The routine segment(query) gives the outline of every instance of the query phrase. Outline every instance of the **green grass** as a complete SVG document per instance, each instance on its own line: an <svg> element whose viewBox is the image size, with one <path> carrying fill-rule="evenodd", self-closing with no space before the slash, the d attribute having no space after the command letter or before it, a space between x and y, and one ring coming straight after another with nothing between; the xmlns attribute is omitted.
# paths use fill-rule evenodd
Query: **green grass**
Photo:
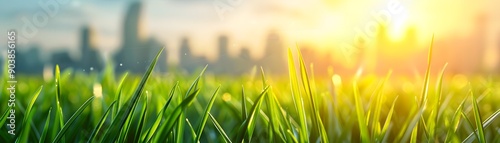
<svg viewBox="0 0 500 143"><path fill-rule="evenodd" d="M209 66L200 70L198 75L187 75L179 73L160 74L153 72L158 56L152 59L151 65L142 77L131 74L115 75L111 67L100 73L85 74L66 70L61 72L56 65L54 78L48 79L27 75L19 76L18 91L16 97L16 136L9 135L5 126L0 129L0 142L227 142L420 142L500 142L500 121L496 120L500 114L500 83L497 77L469 76L468 81L456 80L457 75L446 74L446 64L436 68L440 71L433 71L431 67L432 45L429 51L428 65L424 79L415 79L410 77L394 75L390 69L384 78L370 74L358 74L354 77L342 76L342 83L332 82L331 75L324 77L314 75L314 65L308 66L298 50L288 49L288 79L281 76L265 74L265 69L261 69L259 80L255 73L236 77L215 76L204 72ZM6 125L10 107L1 106L0 124ZM0 98L2 102L9 98L6 90L2 90ZM6 89L7 83L2 82L2 88ZM466 86L461 82L470 82L470 86ZM103 89L95 90L96 86Z"/></svg>

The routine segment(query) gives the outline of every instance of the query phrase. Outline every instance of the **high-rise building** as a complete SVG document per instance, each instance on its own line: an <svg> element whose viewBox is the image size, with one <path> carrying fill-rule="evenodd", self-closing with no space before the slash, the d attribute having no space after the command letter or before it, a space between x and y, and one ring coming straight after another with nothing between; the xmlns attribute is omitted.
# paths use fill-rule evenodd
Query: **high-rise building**
<svg viewBox="0 0 500 143"><path fill-rule="evenodd" d="M85 69L90 69L87 71L101 71L103 68L104 62L103 64L103 59L94 45L94 41L92 41L96 38L93 36L93 32L91 28L87 26L86 26L81 29L80 53L81 51L80 65L79 63L80 68Z"/></svg>
<svg viewBox="0 0 500 143"><path fill-rule="evenodd" d="M130 71L134 73L142 73L146 71L148 67L150 62L154 57L159 50L165 46L153 38L149 38L146 42L144 35L144 30L142 24L141 12L142 10L141 6L141 2L137 1L133 1L129 6L124 19L123 34L121 48L114 57L114 61L116 66L116 71L119 72ZM157 64L156 71L166 71L166 48L160 58Z"/></svg>
<svg viewBox="0 0 500 143"><path fill-rule="evenodd" d="M266 40L265 51L263 58L260 60L260 64L264 67L265 70L270 72L271 73L283 73L287 71L287 64L285 56L286 55L286 51L284 47L283 46L282 40L279 35L275 31L271 31L268 35Z"/></svg>

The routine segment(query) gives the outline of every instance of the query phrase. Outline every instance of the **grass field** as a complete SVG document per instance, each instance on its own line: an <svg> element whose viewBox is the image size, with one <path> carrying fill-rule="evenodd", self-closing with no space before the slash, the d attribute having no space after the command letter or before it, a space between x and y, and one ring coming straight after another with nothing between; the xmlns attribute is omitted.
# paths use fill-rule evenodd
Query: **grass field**
<svg viewBox="0 0 500 143"><path fill-rule="evenodd" d="M3 76L1 100L2 104L0 122L3 126L0 133L0 142L185 142L384 142L500 142L500 122L495 120L500 113L500 83L496 77L452 75L447 75L445 67L434 67L423 74L422 78L391 76L390 69L385 77L374 76L368 73L352 77L341 77L337 75L324 78L315 77L299 55L294 57L289 50L289 77L276 77L266 74L264 70L236 78L206 75L200 67L199 75L188 75L177 73L171 73L162 75L151 72L157 60L153 60L149 70L142 76L124 74L116 76L111 67L100 73L85 74L67 70L61 71L56 67L53 79L18 75L16 98L16 136L8 135L7 120L9 110L6 103L9 98L7 91L6 75Z"/></svg>

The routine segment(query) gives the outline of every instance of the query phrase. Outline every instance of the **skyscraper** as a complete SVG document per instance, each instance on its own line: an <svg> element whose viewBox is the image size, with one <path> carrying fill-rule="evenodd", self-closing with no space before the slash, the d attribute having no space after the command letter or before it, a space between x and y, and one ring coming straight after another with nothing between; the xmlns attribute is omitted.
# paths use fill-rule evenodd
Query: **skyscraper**
<svg viewBox="0 0 500 143"><path fill-rule="evenodd" d="M80 68L84 69L88 69L88 71L99 71L103 69L103 64L104 66L103 60L101 56L94 45L94 41L93 32L91 28L87 26L86 26L81 29L80 53L81 51L80 65L79 63Z"/></svg>
<svg viewBox="0 0 500 143"><path fill-rule="evenodd" d="M283 73L287 71L287 64L285 56L286 54L285 48L283 47L282 40L278 34L274 31L271 31L268 35L266 41L264 57L261 59L260 63L264 68L265 69L271 73Z"/></svg>
<svg viewBox="0 0 500 143"><path fill-rule="evenodd" d="M121 48L114 57L114 61L116 66L116 71L119 72L130 71L134 73L141 73L146 71L148 67L150 62L154 57L159 50L159 49L163 48L163 45L153 38L149 38L149 40L145 41L144 31L143 27L141 23L143 22L141 18L142 5L140 1L135 1L130 4L128 8L124 19L123 34ZM158 61L156 70L165 71L166 67L166 51L165 49Z"/></svg>

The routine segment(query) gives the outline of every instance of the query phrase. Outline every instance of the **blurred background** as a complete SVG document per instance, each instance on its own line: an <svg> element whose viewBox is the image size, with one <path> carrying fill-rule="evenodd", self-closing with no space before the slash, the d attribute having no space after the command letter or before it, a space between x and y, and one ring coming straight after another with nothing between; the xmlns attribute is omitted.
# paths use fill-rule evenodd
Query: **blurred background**
<svg viewBox="0 0 500 143"><path fill-rule="evenodd" d="M144 71L149 62L161 47L166 48L158 64L157 71L166 72L172 67L190 73L208 64L210 72L217 74L238 75L249 72L254 66L261 66L269 72L278 74L287 72L287 49L296 47L300 49L307 63L314 63L314 70L317 75L326 75L332 72L343 74L353 73L360 68L369 73L384 74L391 68L396 74L412 74L425 72L428 51L434 34L433 68L438 69L449 63L448 72L464 74L482 74L499 73L500 69L500 1L489 0L467 1L439 0L423 0L419 1L403 0L244 0L18 0L14 1L0 0L0 29L5 32L14 29L18 34L16 60L16 70L21 73L40 74L58 64L63 68L69 68L84 72L102 71L106 65L110 65L118 72L129 71L139 73ZM7 44L1 44L1 58L0 63L5 64ZM0 38L0 43L7 43L6 34Z"/></svg>

